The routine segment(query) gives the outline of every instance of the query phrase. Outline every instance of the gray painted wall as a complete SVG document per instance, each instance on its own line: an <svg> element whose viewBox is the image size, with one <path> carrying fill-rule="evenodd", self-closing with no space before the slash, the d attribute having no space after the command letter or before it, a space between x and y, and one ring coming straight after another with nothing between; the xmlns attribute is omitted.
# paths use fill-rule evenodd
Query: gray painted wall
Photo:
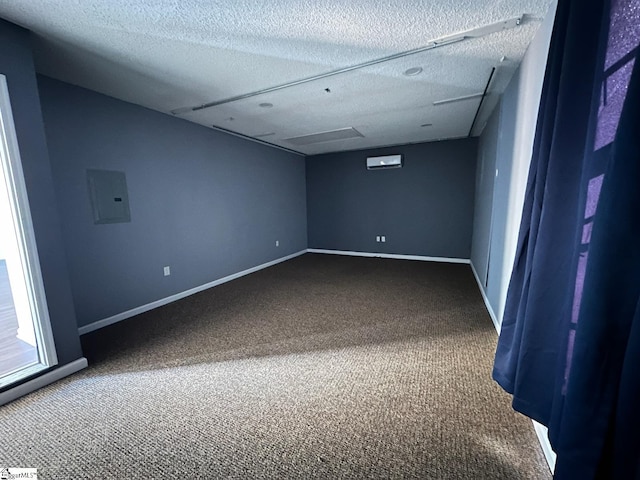
<svg viewBox="0 0 640 480"><path fill-rule="evenodd" d="M472 242L471 258L481 283L486 289L488 268L488 255L490 244L493 207L493 189L496 176L495 171L497 157L498 139L500 124L501 103L500 102L491 115L484 129L478 145L478 157L474 209L474 228Z"/></svg>
<svg viewBox="0 0 640 480"><path fill-rule="evenodd" d="M215 280L305 249L307 245L305 174L304 157L225 134L45 77L38 77L46 131L58 199L61 207L63 232L79 326L83 326ZM94 225L86 177L87 168L125 171L129 195L131 223ZM171 276L163 277L163 266L171 266Z"/></svg>
<svg viewBox="0 0 640 480"><path fill-rule="evenodd" d="M42 274L59 365L63 365L82 357L76 322L55 194L44 129L30 42L29 32L10 23L0 20L0 72L7 77L8 87L27 190Z"/></svg>
<svg viewBox="0 0 640 480"><path fill-rule="evenodd" d="M515 156L515 148L517 125L517 117L519 110L518 101L523 81L523 75L529 74L528 70L520 68L503 94L501 105L504 107L501 112L498 130L499 134L494 146L496 153L493 188L491 229L489 241L488 262L488 279L485 292L495 313L501 322L503 308L500 297L502 289L508 287L513 261L506 258L508 237L514 234L516 239L519 231L519 220L515 232L509 232L508 227L510 209L513 210L513 202L518 202L520 214L524 200L518 201L515 197L517 185L514 169L517 161L528 166L523 171L525 178L528 174L528 167L531 155L520 157ZM484 139L490 144L494 143L493 139ZM537 109L529 114L537 115ZM535 131L535 120L531 126ZM486 170L486 176L492 173ZM545 65L541 65L543 72Z"/></svg>
<svg viewBox="0 0 640 480"><path fill-rule="evenodd" d="M520 66L503 95L498 111L482 133L479 150L479 168L477 174L476 211L481 213L474 223L474 248L472 254L472 263L482 282L488 265L488 282L484 290L497 321L501 323L507 291L514 259L537 119L539 105L555 11L555 4L544 20L529 47ZM495 178L493 182L487 181L491 177ZM486 215L486 211L491 211L491 215Z"/></svg>
<svg viewBox="0 0 640 480"><path fill-rule="evenodd" d="M307 157L307 203L309 248L459 258L470 258L477 143L475 138L328 154ZM366 170L367 156L398 154L404 155L404 168L373 171ZM376 243L376 235L386 235L387 243Z"/></svg>

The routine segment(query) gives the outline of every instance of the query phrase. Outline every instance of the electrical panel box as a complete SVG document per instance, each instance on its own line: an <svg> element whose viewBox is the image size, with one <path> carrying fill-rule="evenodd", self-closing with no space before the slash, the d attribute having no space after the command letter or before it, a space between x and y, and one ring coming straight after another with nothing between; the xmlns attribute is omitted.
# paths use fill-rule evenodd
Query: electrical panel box
<svg viewBox="0 0 640 480"><path fill-rule="evenodd" d="M131 221L129 205L129 201L125 173L116 171L100 170L88 169L87 176L89 191L93 212L94 224L126 223Z"/></svg>

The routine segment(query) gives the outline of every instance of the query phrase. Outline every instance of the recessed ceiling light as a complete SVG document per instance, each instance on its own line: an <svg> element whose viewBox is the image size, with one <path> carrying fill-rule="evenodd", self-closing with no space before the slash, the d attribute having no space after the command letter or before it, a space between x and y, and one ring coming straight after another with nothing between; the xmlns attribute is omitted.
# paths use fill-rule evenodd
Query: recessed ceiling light
<svg viewBox="0 0 640 480"><path fill-rule="evenodd" d="M419 126L423 127L429 127L433 125L432 123L426 123Z"/></svg>
<svg viewBox="0 0 640 480"><path fill-rule="evenodd" d="M259 107L265 108L269 108L273 107L273 104L268 102L264 102L259 104Z"/></svg>
<svg viewBox="0 0 640 480"><path fill-rule="evenodd" d="M423 68L421 67L413 67L408 69L404 72L405 77L406 76L414 76L420 74L423 70Z"/></svg>

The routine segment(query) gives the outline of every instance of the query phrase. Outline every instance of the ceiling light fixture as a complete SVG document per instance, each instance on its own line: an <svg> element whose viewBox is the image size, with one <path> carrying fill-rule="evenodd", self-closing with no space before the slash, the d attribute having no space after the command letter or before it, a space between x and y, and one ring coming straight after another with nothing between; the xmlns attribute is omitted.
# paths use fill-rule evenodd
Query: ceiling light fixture
<svg viewBox="0 0 640 480"><path fill-rule="evenodd" d="M426 124L422 124L419 126L424 127L429 127L433 125L432 123L424 123Z"/></svg>
<svg viewBox="0 0 640 480"><path fill-rule="evenodd" d="M352 127L348 127L339 129L287 138L283 140L297 146L309 145L318 143L342 140L364 137L364 135Z"/></svg>
<svg viewBox="0 0 640 480"><path fill-rule="evenodd" d="M485 94L482 92L472 94L437 101L432 102L434 106L461 101L476 98L481 97Z"/></svg>
<svg viewBox="0 0 640 480"><path fill-rule="evenodd" d="M423 71L423 68L421 67L412 67L403 72L405 76L415 76L419 74Z"/></svg>
<svg viewBox="0 0 640 480"><path fill-rule="evenodd" d="M264 102L259 104L259 107L265 108L269 108L273 107L273 104L268 102Z"/></svg>

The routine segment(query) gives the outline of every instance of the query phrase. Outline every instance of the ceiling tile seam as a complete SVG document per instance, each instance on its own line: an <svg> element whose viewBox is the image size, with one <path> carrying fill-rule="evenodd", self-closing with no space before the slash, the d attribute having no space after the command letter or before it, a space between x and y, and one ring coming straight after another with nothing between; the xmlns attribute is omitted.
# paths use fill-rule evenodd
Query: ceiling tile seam
<svg viewBox="0 0 640 480"><path fill-rule="evenodd" d="M496 67L493 67L491 71L484 90L481 97L469 131L468 137L471 137L474 128L486 96L493 78L496 71Z"/></svg>
<svg viewBox="0 0 640 480"><path fill-rule="evenodd" d="M436 138L424 141L424 140L409 142L405 142L370 146L366 147L359 147L335 150L320 153L308 154L302 154L307 157L312 156L332 155L330 154L341 153L356 152L370 150L390 149L414 145L418 145L426 143L432 143L448 141L462 140L469 139L468 134L457 136L440 138Z"/></svg>
<svg viewBox="0 0 640 480"><path fill-rule="evenodd" d="M305 157L308 155L305 153L273 143L257 138L253 137L224 128L213 125L212 124L211 128L218 131L250 141L267 146L272 147L294 154Z"/></svg>

